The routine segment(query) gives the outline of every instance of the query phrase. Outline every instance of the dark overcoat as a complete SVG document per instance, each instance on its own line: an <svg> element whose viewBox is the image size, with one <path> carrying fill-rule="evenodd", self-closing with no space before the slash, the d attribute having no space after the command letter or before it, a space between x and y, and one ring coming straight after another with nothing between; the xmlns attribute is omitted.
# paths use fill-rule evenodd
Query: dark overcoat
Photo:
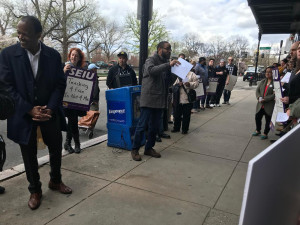
<svg viewBox="0 0 300 225"><path fill-rule="evenodd" d="M41 43L41 50L37 76L35 79L34 77L26 50L18 43L2 50L0 54L0 80L5 86L9 94L15 102L15 112L12 117L9 118L7 124L7 134L8 138L19 144L28 144L29 139L33 125L33 121L31 117L28 113L34 106L38 105L42 106L45 105L53 111L52 119L58 118L57 121L59 121L62 129L66 129L62 108L62 101L66 85L66 79L61 64L61 58L59 53L55 50Z"/></svg>
<svg viewBox="0 0 300 225"><path fill-rule="evenodd" d="M162 109L167 107L167 90L168 84L166 84L166 76L169 76L171 67L169 62L165 59L160 56L156 53L147 59L144 66L143 73L140 102L140 107L158 108Z"/></svg>

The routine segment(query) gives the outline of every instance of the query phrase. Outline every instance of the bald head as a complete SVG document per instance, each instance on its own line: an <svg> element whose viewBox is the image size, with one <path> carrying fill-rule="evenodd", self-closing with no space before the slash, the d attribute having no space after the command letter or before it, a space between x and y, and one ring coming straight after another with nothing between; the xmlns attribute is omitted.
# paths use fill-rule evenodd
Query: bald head
<svg viewBox="0 0 300 225"><path fill-rule="evenodd" d="M300 41L296 41L298 42L293 43L290 50L291 59L295 60L297 57L297 49L300 42Z"/></svg>

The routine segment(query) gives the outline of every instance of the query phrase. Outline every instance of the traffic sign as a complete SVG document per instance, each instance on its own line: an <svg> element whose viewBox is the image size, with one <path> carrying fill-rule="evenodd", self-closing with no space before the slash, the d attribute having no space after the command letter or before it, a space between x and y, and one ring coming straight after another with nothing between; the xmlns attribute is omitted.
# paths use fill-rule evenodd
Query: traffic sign
<svg viewBox="0 0 300 225"><path fill-rule="evenodd" d="M261 47L258 49L263 50L270 50L272 48L270 47Z"/></svg>

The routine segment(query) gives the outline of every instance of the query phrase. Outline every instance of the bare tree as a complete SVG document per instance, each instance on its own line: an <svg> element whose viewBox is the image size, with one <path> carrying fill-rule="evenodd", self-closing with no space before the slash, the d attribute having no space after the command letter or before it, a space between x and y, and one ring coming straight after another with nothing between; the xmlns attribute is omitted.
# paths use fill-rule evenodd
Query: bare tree
<svg viewBox="0 0 300 225"><path fill-rule="evenodd" d="M101 47L107 59L107 61L109 61L111 57L115 52L121 48L125 41L124 34L121 28L117 26L116 22L108 22L104 20L102 20L100 24L101 28L99 34L101 45Z"/></svg>
<svg viewBox="0 0 300 225"><path fill-rule="evenodd" d="M37 17L40 21L42 25L43 29L43 32L41 36L41 40L43 41L45 37L49 35L59 24L59 22L58 21L54 19L53 8L54 10L54 5L56 2L56 0L23 0L21 5L19 1L9 1L1 0L1 4L6 11L13 17L11 23L15 25L16 27L16 23L22 16L29 15L33 15Z"/></svg>
<svg viewBox="0 0 300 225"><path fill-rule="evenodd" d="M81 24L80 15L89 13L87 10L88 6L85 0L63 0L59 1L57 0L54 8L55 20L60 24L53 31L50 35L52 39L57 41L61 43L62 49L62 57L65 62L67 59L68 49L69 45L74 44L78 44L82 42L77 40L75 36L80 32L84 30L91 26L87 20L85 24Z"/></svg>
<svg viewBox="0 0 300 225"><path fill-rule="evenodd" d="M200 53L198 53L201 48L202 44L197 34L193 33L189 33L184 35L183 40L184 50L183 50L187 57L192 58L198 55Z"/></svg>
<svg viewBox="0 0 300 225"><path fill-rule="evenodd" d="M80 45L85 49L86 53L86 57L89 62L91 58L91 53L93 52L100 47L102 43L100 37L99 33L101 32L102 28L101 24L104 19L98 15L94 12L91 11L91 14L87 15L83 15L83 18L81 18L81 24L89 23L92 25L84 30L83 30L78 33L78 39L82 42L78 45Z"/></svg>
<svg viewBox="0 0 300 225"><path fill-rule="evenodd" d="M1 35L3 36L7 34L8 29L12 28L11 27L11 23L13 16L12 12L7 8L5 7L4 6L2 2L0 2L0 27Z"/></svg>

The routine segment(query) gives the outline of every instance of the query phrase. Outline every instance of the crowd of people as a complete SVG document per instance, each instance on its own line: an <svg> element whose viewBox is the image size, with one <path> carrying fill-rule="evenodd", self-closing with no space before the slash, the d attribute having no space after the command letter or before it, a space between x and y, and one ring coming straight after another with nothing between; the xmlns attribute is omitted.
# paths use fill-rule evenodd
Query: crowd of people
<svg viewBox="0 0 300 225"><path fill-rule="evenodd" d="M296 123L297 125L300 118L300 81L299 77L300 71L300 48L299 41L292 43L289 55L282 60L280 64L275 63L271 66L267 67L265 74L265 78L259 84L257 88L256 93L257 102L255 119L256 123L256 129L252 135L255 136L259 136L262 140L268 138L268 134L270 130L270 125L271 119L275 104L274 82L272 72L274 69L278 69L280 79L280 83L281 91L283 95L280 99L283 104L284 111L286 112L289 118L287 122L274 124L273 125L277 127L277 131L280 131L279 136L286 134ZM261 134L261 125L263 116L265 116L265 126L263 134Z"/></svg>
<svg viewBox="0 0 300 225"><path fill-rule="evenodd" d="M33 210L40 206L42 197L42 186L38 170L37 149L37 130L40 129L43 139L49 150L50 166L50 179L48 185L50 189L65 194L72 194L72 189L63 183L61 174L62 148L62 131L66 131L66 140L63 147L70 153L81 153L78 125L78 118L86 115L85 111L72 109L63 107L63 98L66 87L66 74L74 67L96 72L98 67L94 64L86 65L84 61L84 54L79 48L70 48L68 56L68 61L62 65L60 54L40 41L42 30L41 22L33 16L23 16L17 26L17 31L19 43L3 49L0 55L0 104L6 104L0 106L0 119L7 119L7 137L17 143L20 147L24 163L26 175L29 184L28 189L30 193L28 204L29 208ZM191 61L193 67L184 80L171 73L171 68L181 64L179 58L185 59L185 55L181 53L179 56L170 60L172 51L170 43L166 41L158 43L156 53L147 59L143 67L140 102L140 116L135 130L131 154L132 160L139 161L143 158L139 153L144 135L147 130L147 138L144 149L144 155L160 158L161 154L154 150L155 143L161 141L161 138L171 138L168 134L164 133L168 128L168 122L173 124L172 133L180 132L184 135L188 133L192 113L197 113L202 110L221 107L220 102L223 93L224 97L223 104L229 104L231 93L225 86L230 82L231 76L237 76L237 68L234 64L234 59L229 56L227 65L223 58L215 68L215 59L209 59L206 67L206 57L200 57L198 62ZM284 59L279 70L282 78L291 71L291 77L285 88L286 96L282 98L282 102L286 105L288 114L293 122L300 117L300 90L299 86L300 60L300 49L299 42L295 42L292 47L289 59ZM269 130L269 125L274 105L274 100L272 68L268 67L266 71L266 77L257 87L256 96L258 101L256 112L256 130L252 136L261 135L261 117L266 116L266 126L261 138L266 140ZM118 64L109 70L106 83L109 89L137 85L137 79L134 70L127 64L128 56L126 52L122 51L118 55ZM91 96L93 105L99 105L99 90L97 81ZM208 92L211 78L217 78L217 86L214 93ZM194 90L198 88L200 84L203 85L204 93L199 97ZM0 193L4 192L4 188L0 186ZM75 149L71 146L74 139ZM0 165L4 162L0 156Z"/></svg>

